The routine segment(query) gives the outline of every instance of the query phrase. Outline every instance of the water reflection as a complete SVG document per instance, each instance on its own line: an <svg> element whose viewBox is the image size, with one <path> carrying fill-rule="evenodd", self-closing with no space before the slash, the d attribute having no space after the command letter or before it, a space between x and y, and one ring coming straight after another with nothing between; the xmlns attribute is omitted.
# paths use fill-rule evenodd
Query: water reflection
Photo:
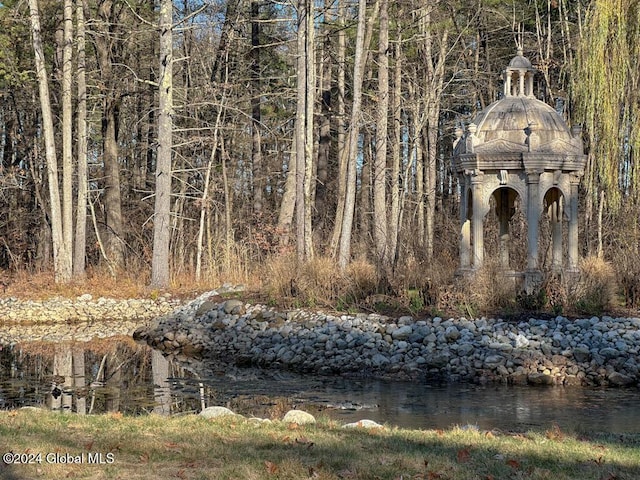
<svg viewBox="0 0 640 480"><path fill-rule="evenodd" d="M114 337L85 343L54 344L41 342L3 347L0 353L0 407L40 406L82 413L98 413L120 411L127 414L196 412L209 405L225 405L243 414L278 418L288 408L297 407L347 423L367 418L383 423L415 428L447 428L453 425L472 425L484 430L546 430L557 424L564 431L599 431L617 433L640 431L640 413L637 408L638 389L590 389L551 387L547 388L461 385L434 385L299 375L275 370L260 370L208 364L194 359L181 361L169 360L146 346L136 344L127 337Z"/></svg>

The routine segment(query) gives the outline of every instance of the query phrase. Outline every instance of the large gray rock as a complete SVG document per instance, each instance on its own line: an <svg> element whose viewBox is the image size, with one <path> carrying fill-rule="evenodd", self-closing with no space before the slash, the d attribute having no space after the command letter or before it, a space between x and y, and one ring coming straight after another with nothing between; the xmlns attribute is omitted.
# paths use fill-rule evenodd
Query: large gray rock
<svg viewBox="0 0 640 480"><path fill-rule="evenodd" d="M299 425L314 424L317 422L314 416L306 412L299 410L290 410L283 417L282 421L286 423L294 423Z"/></svg>
<svg viewBox="0 0 640 480"><path fill-rule="evenodd" d="M400 326L391 332L391 335L394 340L405 340L409 338L413 331L413 329L411 325L402 325L404 326Z"/></svg>
<svg viewBox="0 0 640 480"><path fill-rule="evenodd" d="M634 379L629 376L623 374L618 372L612 372L608 377L609 383L614 386L629 386L636 383Z"/></svg>
<svg viewBox="0 0 640 480"><path fill-rule="evenodd" d="M542 373L536 372L537 373L532 373L528 375L528 383L532 385L554 385L554 378L550 375Z"/></svg>
<svg viewBox="0 0 640 480"><path fill-rule="evenodd" d="M573 350L573 355L576 361L580 363L589 362L591 358L591 354L589 349L585 347L578 347L574 349Z"/></svg>
<svg viewBox="0 0 640 480"><path fill-rule="evenodd" d="M223 310L228 314L235 314L240 315L244 313L245 309L245 304L241 300L235 299L230 299L225 301L223 305Z"/></svg>
<svg viewBox="0 0 640 480"><path fill-rule="evenodd" d="M366 419L364 419L357 422L350 423L343 425L343 428L361 428L365 429L378 428L383 428L383 426L372 420Z"/></svg>
<svg viewBox="0 0 640 480"><path fill-rule="evenodd" d="M229 416L235 416L236 414L228 408L220 406L212 406L208 407L201 411L199 415L207 419L224 417Z"/></svg>

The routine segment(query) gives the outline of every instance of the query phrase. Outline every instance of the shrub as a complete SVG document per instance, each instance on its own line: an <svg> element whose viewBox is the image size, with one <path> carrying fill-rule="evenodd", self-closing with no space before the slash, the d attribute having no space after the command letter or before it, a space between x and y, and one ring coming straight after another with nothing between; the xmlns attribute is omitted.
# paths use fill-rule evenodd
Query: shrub
<svg viewBox="0 0 640 480"><path fill-rule="evenodd" d="M580 270L577 281L571 283L568 287L568 304L575 309L577 313L591 315L600 315L612 307L616 292L616 274L611 264L596 256L590 256L583 259L580 265Z"/></svg>
<svg viewBox="0 0 640 480"><path fill-rule="evenodd" d="M332 258L319 256L301 264L293 254L273 256L266 261L266 274L263 280L263 288L269 297L277 303L282 303L286 306L303 307L314 307L318 306L333 307L340 305L346 308L375 292L378 284L378 278L375 267L371 264L364 260L355 260L342 272Z"/></svg>
<svg viewBox="0 0 640 480"><path fill-rule="evenodd" d="M479 313L514 310L516 302L517 283L515 279L505 276L497 260L490 259L479 269L472 278L467 279L464 285L464 290L468 300L467 304L473 306Z"/></svg>

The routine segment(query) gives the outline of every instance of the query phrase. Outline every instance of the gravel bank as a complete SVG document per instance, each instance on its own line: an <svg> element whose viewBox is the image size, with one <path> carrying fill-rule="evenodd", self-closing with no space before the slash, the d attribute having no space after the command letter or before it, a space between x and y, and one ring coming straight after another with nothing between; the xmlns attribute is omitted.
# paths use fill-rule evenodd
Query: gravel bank
<svg viewBox="0 0 640 480"><path fill-rule="evenodd" d="M495 318L433 318L417 319L407 316L395 319L375 314L337 315L299 310L281 312L263 305L249 305L235 299L223 300L219 295L222 291L211 291L135 332L133 337L171 355L186 356L197 354L242 366L251 365L325 374L341 374L401 378L442 378L450 381L489 382L542 385L583 385L636 386L640 379L640 318L614 318L605 316L572 320L559 316L551 320L530 319L514 323Z"/></svg>
<svg viewBox="0 0 640 480"><path fill-rule="evenodd" d="M95 299L88 293L75 299L57 298L40 301L25 301L12 298L0 299L0 344L7 344L30 341L64 341L68 340L87 341L93 338L101 338L117 335L130 335L141 325L148 323L155 318L171 312L181 303L168 297L161 297L157 300L147 299L131 299L119 300L108 298Z"/></svg>

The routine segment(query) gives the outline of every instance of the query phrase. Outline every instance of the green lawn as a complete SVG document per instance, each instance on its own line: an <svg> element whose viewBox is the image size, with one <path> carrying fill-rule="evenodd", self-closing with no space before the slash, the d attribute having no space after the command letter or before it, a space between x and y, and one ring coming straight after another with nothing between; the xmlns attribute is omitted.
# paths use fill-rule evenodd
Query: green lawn
<svg viewBox="0 0 640 480"><path fill-rule="evenodd" d="M315 425L301 426L279 422L261 423L238 417L207 420L195 415L172 417L148 416L126 417L119 414L88 416L55 413L43 410L0 411L0 443L3 453L12 452L14 458L34 462L27 465L8 465L0 462L0 479L54 479L77 478L104 479L227 479L255 480L266 479L421 479L480 480L517 479L640 480L640 435L575 437L554 429L547 432L507 434L459 430L410 430L393 428L363 429L343 429L337 423L322 419Z"/></svg>

